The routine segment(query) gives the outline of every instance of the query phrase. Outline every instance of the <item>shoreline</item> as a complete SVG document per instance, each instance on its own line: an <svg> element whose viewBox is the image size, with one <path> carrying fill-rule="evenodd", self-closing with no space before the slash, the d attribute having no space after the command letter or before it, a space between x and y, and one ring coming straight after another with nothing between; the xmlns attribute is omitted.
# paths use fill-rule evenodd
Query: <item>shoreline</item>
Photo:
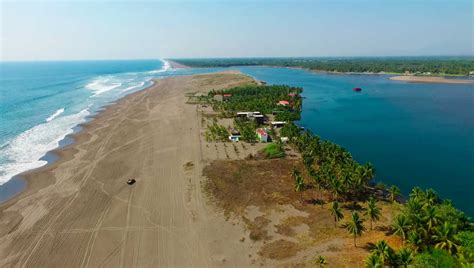
<svg viewBox="0 0 474 268"><path fill-rule="evenodd" d="M188 66L187 66L174 61L173 60L165 59L170 65L172 69L188 69L193 68Z"/></svg>
<svg viewBox="0 0 474 268"><path fill-rule="evenodd" d="M158 80L150 87L130 94L106 106L89 121L80 125L81 131L70 136L75 142L51 151L58 156L57 161L21 174L27 182L26 188L14 197L0 205L0 266L97 266L110 256L109 264L130 266L138 255L159 254L153 260L155 265L171 263L177 266L189 266L194 263L206 267L221 265L222 253L232 264L239 263L243 266L249 266L247 255L238 255L233 252L247 252L248 248L239 239L242 234L240 227L230 224L206 206L200 185L202 161L198 114L195 105L186 104L186 94L191 91L207 91L211 88L236 86L251 78L235 73L215 73L201 75L173 77ZM138 181L131 187L125 183L128 178L134 178ZM142 257L135 265L148 263L148 258ZM222 239L226 234L235 237L231 242ZM141 249L135 252L127 252L126 247ZM147 245L140 248L136 239ZM154 241L162 241L158 249ZM181 248L181 254L176 254L176 248ZM125 238L125 243L117 243ZM232 245L225 250L224 245ZM120 251L114 255L118 246ZM194 245L190 248L182 245Z"/></svg>
<svg viewBox="0 0 474 268"><path fill-rule="evenodd" d="M155 84L157 79L152 79L152 83L147 87L135 92L132 92L117 99L109 102L98 108L85 118L85 122L80 123L72 128L73 132L67 135L61 140L58 143L57 147L45 153L40 159L46 161L45 165L25 171L15 175L6 182L0 186L0 190L6 193L4 197L0 199L0 207L27 191L29 186L29 181L25 176L34 172L38 172L52 165L61 159L60 152L64 149L65 151L68 147L73 146L77 143L77 136L83 131L85 126L93 121L96 116L106 111L111 106L115 105L121 100L135 93L152 88Z"/></svg>
<svg viewBox="0 0 474 268"><path fill-rule="evenodd" d="M390 77L390 80L397 81L401 81L413 83L427 83L446 84L470 84L474 83L474 80L464 79L450 79L440 76L410 76L405 75L401 76L396 76Z"/></svg>
<svg viewBox="0 0 474 268"><path fill-rule="evenodd" d="M263 65L234 65L236 66L218 67L221 68L246 67L259 67L278 68L282 68L304 70L314 73L326 74L341 75L378 75L393 76L388 79L396 81L404 81L418 83L436 83L443 84L447 83L452 84L465 84L474 83L474 80L466 79L450 79L445 77L457 77L468 78L472 76L460 75L454 75L444 74L428 76L415 76L413 75L407 76L402 73L384 72L346 72L332 71L311 69L297 66L285 66ZM172 63L180 67L177 68L209 68L207 67L192 67L184 65L180 63L174 62L170 60L166 60ZM414 77L414 79L410 79L409 77Z"/></svg>

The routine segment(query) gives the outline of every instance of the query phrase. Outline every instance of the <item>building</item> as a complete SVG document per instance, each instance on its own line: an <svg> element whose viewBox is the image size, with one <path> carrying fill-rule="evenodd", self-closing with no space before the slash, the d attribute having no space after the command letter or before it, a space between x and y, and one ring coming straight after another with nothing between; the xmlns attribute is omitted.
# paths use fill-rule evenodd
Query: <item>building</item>
<svg viewBox="0 0 474 268"><path fill-rule="evenodd" d="M218 94L217 94L213 96L213 99L217 101L223 101L223 96Z"/></svg>
<svg viewBox="0 0 474 268"><path fill-rule="evenodd" d="M255 112L237 112L236 115L239 118L247 118L247 119L256 121L259 124L263 124L265 120L265 116L259 112L257 111L253 111Z"/></svg>
<svg viewBox="0 0 474 268"><path fill-rule="evenodd" d="M266 129L260 128L259 127L256 131L256 133L260 142L267 142L268 140L268 133L264 130Z"/></svg>
<svg viewBox="0 0 474 268"><path fill-rule="evenodd" d="M284 106L288 106L290 104L289 101L283 100L281 100L276 104Z"/></svg>
<svg viewBox="0 0 474 268"><path fill-rule="evenodd" d="M223 94L222 96L224 101L227 100L232 97L232 94Z"/></svg>
<svg viewBox="0 0 474 268"><path fill-rule="evenodd" d="M271 123L272 127L276 128L284 126L284 125L288 123L285 121L272 121Z"/></svg>
<svg viewBox="0 0 474 268"><path fill-rule="evenodd" d="M231 135L228 137L230 141L234 142L238 142L240 139L241 135L232 135L234 134Z"/></svg>

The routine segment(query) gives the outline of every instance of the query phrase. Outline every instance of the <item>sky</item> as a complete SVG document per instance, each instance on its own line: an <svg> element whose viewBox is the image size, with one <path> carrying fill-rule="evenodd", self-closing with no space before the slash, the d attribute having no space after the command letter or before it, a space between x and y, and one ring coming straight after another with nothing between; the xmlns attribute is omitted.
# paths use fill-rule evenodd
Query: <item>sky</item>
<svg viewBox="0 0 474 268"><path fill-rule="evenodd" d="M340 56L409 56L432 55L473 55L474 20L472 0L378 0L274 1L269 0L251 1L132 1L48 1L0 1L0 61L119 59L192 58L219 57L269 57Z"/></svg>

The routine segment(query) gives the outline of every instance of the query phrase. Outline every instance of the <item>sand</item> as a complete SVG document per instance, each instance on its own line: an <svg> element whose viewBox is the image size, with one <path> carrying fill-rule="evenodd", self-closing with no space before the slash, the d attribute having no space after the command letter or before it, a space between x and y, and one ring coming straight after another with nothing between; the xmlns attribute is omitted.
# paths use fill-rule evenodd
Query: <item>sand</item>
<svg viewBox="0 0 474 268"><path fill-rule="evenodd" d="M151 88L129 95L106 109L74 136L76 143L57 151L60 161L23 175L28 183L27 189L18 196L0 206L0 266L57 267L170 267L247 267L252 265L249 254L254 254L248 241L240 241L245 231L239 224L231 223L209 205L201 187L203 159L208 158L201 148L200 121L197 105L186 104L185 93L228 87L250 82L251 78L233 73L216 74L169 78L156 81ZM137 182L131 186L125 184L128 178L135 178Z"/></svg>
<svg viewBox="0 0 474 268"><path fill-rule="evenodd" d="M166 61L170 63L170 66L174 69L186 69L191 68L191 67L184 65L174 61L170 60L167 59Z"/></svg>
<svg viewBox="0 0 474 268"><path fill-rule="evenodd" d="M436 83L455 84L469 84L474 83L474 80L460 79L448 79L443 77L425 76L393 76L395 77L390 77L391 80L402 81L410 82L415 83Z"/></svg>

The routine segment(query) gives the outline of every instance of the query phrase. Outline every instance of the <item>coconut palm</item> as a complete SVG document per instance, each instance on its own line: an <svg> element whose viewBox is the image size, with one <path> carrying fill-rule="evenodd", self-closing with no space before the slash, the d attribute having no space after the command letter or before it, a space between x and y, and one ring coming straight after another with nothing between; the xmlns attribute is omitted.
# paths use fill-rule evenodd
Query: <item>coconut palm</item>
<svg viewBox="0 0 474 268"><path fill-rule="evenodd" d="M406 248L401 248L397 254L398 264L403 267L405 268L409 266L413 260L414 257L412 252L410 249Z"/></svg>
<svg viewBox="0 0 474 268"><path fill-rule="evenodd" d="M389 193L391 202L393 203L397 200L396 199L400 194L401 193L399 188L397 186L393 185L389 188Z"/></svg>
<svg viewBox="0 0 474 268"><path fill-rule="evenodd" d="M438 197L436 192L432 189L427 189L425 193L425 203L428 207L432 206L438 202Z"/></svg>
<svg viewBox="0 0 474 268"><path fill-rule="evenodd" d="M431 207L431 206L424 209L423 214L423 220L427 229L428 234L429 233L435 229L440 219L440 215L437 208L435 207Z"/></svg>
<svg viewBox="0 0 474 268"><path fill-rule="evenodd" d="M388 260L393 254L393 250L388 244L385 240L381 240L376 243L372 253L378 255L380 258L381 262L385 264Z"/></svg>
<svg viewBox="0 0 474 268"><path fill-rule="evenodd" d="M331 214L334 218L334 224L335 228L337 226L337 222L339 222L344 216L338 202L337 201L333 201L335 202L332 202L330 210Z"/></svg>
<svg viewBox="0 0 474 268"><path fill-rule="evenodd" d="M424 198L424 194L425 194L421 188L419 187L414 187L411 192L409 196L410 196L410 198L414 199L418 199L418 201L422 201Z"/></svg>
<svg viewBox="0 0 474 268"><path fill-rule="evenodd" d="M375 254L370 254L367 258L365 262L365 267L368 268L382 268L384 265L379 255Z"/></svg>
<svg viewBox="0 0 474 268"><path fill-rule="evenodd" d="M318 259L318 263L320 267L325 267L323 266L327 265L327 261L325 257L323 256L319 256Z"/></svg>
<svg viewBox="0 0 474 268"><path fill-rule="evenodd" d="M455 253L457 249L458 245L456 244L456 240L454 236L456 232L456 226L453 225L447 222L444 222L444 224L440 226L436 229L436 234L432 236L432 237L436 244L435 245L436 248L443 249L448 251L451 253Z"/></svg>
<svg viewBox="0 0 474 268"><path fill-rule="evenodd" d="M338 200L341 195L343 195L344 191L344 187L340 180L335 177L332 177L330 181L330 186L334 199Z"/></svg>
<svg viewBox="0 0 474 268"><path fill-rule="evenodd" d="M366 229L364 225L363 224L363 219L360 218L358 213L356 212L352 212L352 213L350 221L345 224L345 227L352 236L353 234L354 242L354 246L357 247L356 242L356 238L357 236L361 236L362 234L365 230Z"/></svg>
<svg viewBox="0 0 474 268"><path fill-rule="evenodd" d="M418 252L423 249L424 245L424 242L421 236L418 232L414 231L409 233L407 241L408 243L414 251L414 252Z"/></svg>
<svg viewBox="0 0 474 268"><path fill-rule="evenodd" d="M401 237L403 242L405 242L407 238L408 233L410 226L409 219L403 214L399 214L395 219L395 220L392 225L392 227L393 233Z"/></svg>
<svg viewBox="0 0 474 268"><path fill-rule="evenodd" d="M372 197L370 197L368 203L367 202L368 206L366 211L364 214L369 217L370 223L370 229L372 230L373 225L373 221L377 221L379 220L381 215L381 211L379 207L377 207L377 203L375 199Z"/></svg>

